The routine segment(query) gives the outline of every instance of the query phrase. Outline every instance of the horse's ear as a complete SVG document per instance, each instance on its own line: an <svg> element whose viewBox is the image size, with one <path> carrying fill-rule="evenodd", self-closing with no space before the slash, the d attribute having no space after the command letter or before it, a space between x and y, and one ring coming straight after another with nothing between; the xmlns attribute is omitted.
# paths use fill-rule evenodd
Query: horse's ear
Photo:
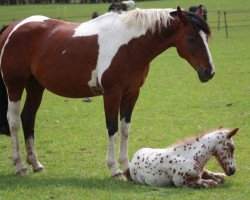
<svg viewBox="0 0 250 200"><path fill-rule="evenodd" d="M228 139L232 138L237 132L238 132L239 128L236 128L232 130L232 132L231 130L227 136Z"/></svg>
<svg viewBox="0 0 250 200"><path fill-rule="evenodd" d="M189 23L188 18L182 11L180 7L178 5L177 10L177 15L181 22L185 25Z"/></svg>
<svg viewBox="0 0 250 200"><path fill-rule="evenodd" d="M202 5L199 5L196 11L196 14L201 17L202 17L203 13Z"/></svg>
<svg viewBox="0 0 250 200"><path fill-rule="evenodd" d="M224 126L219 126L218 129L222 129L223 127Z"/></svg>

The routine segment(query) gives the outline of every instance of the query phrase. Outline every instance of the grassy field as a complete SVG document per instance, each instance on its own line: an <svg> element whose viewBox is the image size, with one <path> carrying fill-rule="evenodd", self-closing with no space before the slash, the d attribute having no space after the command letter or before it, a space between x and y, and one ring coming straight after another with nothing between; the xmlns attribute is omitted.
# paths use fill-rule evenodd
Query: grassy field
<svg viewBox="0 0 250 200"><path fill-rule="evenodd" d="M156 147L163 148L184 137L190 136L202 131L222 126L231 128L240 127L240 134L234 138L236 148L235 153L237 164L237 171L235 175L227 178L225 183L216 189L197 189L159 188L137 185L131 182L124 182L111 179L106 164L106 133L102 97L93 98L92 103L85 103L78 99L68 99L56 96L46 91L37 117L36 132L36 146L41 163L45 166L47 172L39 174L31 174L25 177L15 177L15 170L8 158L11 152L10 139L4 136L0 136L0 200L11 199L100 199L142 199L146 200L159 199L218 199L222 200L235 199L250 199L250 164L249 160L250 150L250 80L249 39L250 26L229 28L229 38L225 37L224 29L219 31L212 29L212 37L209 44L216 68L216 75L211 81L205 84L200 83L195 72L188 64L178 56L175 49L169 49L154 60L151 65L150 73L142 90L133 115L129 148L130 159L135 151L143 147ZM0 22L7 24L11 20L35 14L40 14L52 17L63 17L66 8L68 20L81 21L88 20L94 10L102 13L107 10L108 4L89 5L50 5L28 6L0 6ZM250 2L242 0L237 1L229 0L209 1L199 1L207 6L208 10L244 10L250 8ZM176 5L186 8L198 1L171 0L137 3L138 7L176 7ZM207 169L214 171L223 171L213 158L208 164ZM249 14L236 15L232 14L230 19L249 19ZM210 22L216 21L217 15L212 13L209 17ZM25 146L22 138L21 145Z"/></svg>

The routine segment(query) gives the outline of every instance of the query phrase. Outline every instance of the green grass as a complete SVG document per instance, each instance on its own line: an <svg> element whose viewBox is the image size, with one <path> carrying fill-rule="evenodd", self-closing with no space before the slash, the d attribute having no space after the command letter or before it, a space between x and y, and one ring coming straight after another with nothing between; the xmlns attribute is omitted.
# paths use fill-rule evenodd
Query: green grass
<svg viewBox="0 0 250 200"><path fill-rule="evenodd" d="M134 152L140 148L148 146L162 148L184 137L190 136L202 131L218 127L222 125L229 128L240 127L240 132L234 139L236 148L235 153L237 164L237 171L235 175L227 178L225 183L216 189L181 189L172 187L168 188L157 188L139 185L129 182L124 182L111 179L105 162L106 152L106 132L102 97L95 97L91 103L85 103L78 99L67 99L45 92L43 101L37 117L36 132L36 147L41 163L46 167L46 172L41 174L31 174L25 177L16 177L14 168L8 158L11 152L11 146L10 139L4 136L0 136L0 199L92 199L96 198L101 199L191 199L250 199L249 187L250 181L250 168L249 161L250 149L249 145L250 141L250 82L249 39L250 26L238 28L229 28L229 39L225 38L225 33L223 29L219 31L213 29L213 35L209 45L216 67L216 75L211 81L205 84L200 83L194 70L183 60L177 54L175 49L169 49L154 60L151 65L150 73L142 90L134 111L132 120L131 135L129 143L129 157L131 158ZM79 16L82 12L83 20L88 19L94 9L103 13L107 8L107 4L96 5L55 5L32 6L0 6L0 19L5 19L23 17L33 14L41 14L56 17L56 6L61 13L67 7L68 16ZM201 1L211 10L217 10L218 6L222 10L237 10L249 8L250 2L241 0L237 1L228 0L214 1ZM197 1L175 1L169 0L138 3L139 7L176 7L177 3L183 7L187 7ZM208 164L207 168L213 171L223 171L213 158ZM208 16L211 21L216 20L216 15ZM21 138L22 152L24 152L24 142ZM242 19L248 15L241 15Z"/></svg>

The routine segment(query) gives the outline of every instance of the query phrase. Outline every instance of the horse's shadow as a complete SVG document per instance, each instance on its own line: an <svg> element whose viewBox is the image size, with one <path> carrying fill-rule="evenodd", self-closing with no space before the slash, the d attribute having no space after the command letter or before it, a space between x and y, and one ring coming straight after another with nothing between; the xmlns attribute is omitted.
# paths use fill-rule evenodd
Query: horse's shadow
<svg viewBox="0 0 250 200"><path fill-rule="evenodd" d="M117 191L124 191L125 187L127 191L131 190L135 190L136 187L144 187L146 191L148 189L150 189L146 186L138 185L130 181L114 180L116 179L108 178L102 178L104 179L97 177L90 178L74 177L71 176L67 177L50 177L46 176L42 177L39 175L18 176L11 174L5 175L1 175L0 173L0 190L2 190L6 188L10 189L12 188L14 189L18 187L19 188L32 188L47 187L51 188L56 187L70 187L75 188L92 189L94 188L99 190L112 191L115 189Z"/></svg>

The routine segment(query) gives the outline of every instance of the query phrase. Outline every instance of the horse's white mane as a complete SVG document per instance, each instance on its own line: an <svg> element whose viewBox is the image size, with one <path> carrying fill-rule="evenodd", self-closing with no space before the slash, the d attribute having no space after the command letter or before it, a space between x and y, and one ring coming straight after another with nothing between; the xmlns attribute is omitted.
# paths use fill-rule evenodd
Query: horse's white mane
<svg viewBox="0 0 250 200"><path fill-rule="evenodd" d="M170 9L172 8L166 9L141 9L137 8L137 9L124 13L122 17L122 20L130 27L136 28L136 29L140 30L143 28L149 29L153 34L156 30L157 24L159 29L162 26L166 27L169 25L171 17L170 12L175 11L175 9Z"/></svg>

